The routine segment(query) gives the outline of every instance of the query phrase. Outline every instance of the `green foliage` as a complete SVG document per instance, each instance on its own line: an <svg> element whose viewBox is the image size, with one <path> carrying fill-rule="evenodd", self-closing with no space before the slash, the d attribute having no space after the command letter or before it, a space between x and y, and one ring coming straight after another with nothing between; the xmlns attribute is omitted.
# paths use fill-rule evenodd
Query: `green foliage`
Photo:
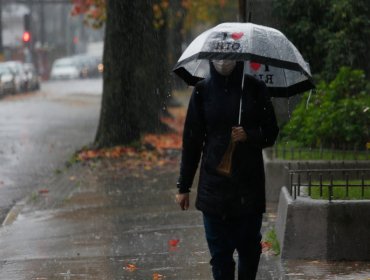
<svg viewBox="0 0 370 280"><path fill-rule="evenodd" d="M327 80L332 79L341 66L348 66L352 68L360 69L364 70L368 78L370 73L369 61L370 35L370 7L369 0L273 0L275 13L282 22L282 29L298 48L302 52L305 59L309 61L313 73L318 73Z"/></svg>
<svg viewBox="0 0 370 280"><path fill-rule="evenodd" d="M276 233L275 229L271 229L265 233L265 239L264 237L265 242L267 242L271 244L272 251L273 251L276 256L280 254L280 246Z"/></svg>
<svg viewBox="0 0 370 280"><path fill-rule="evenodd" d="M359 179L358 181L351 181L350 184L354 184L358 186L348 186L348 194L346 188L346 181L334 181L332 189L332 199L349 200L370 199L370 186L369 188L370 180L364 180L364 188L361 187L362 183ZM323 184L322 191L322 195L320 192L319 182L311 182L316 186L311 188L311 198L316 199L329 199L329 182L326 181L321 183Z"/></svg>
<svg viewBox="0 0 370 280"><path fill-rule="evenodd" d="M347 67L342 67L337 76L332 82L328 83L321 81L317 87L317 92L313 94L308 103L309 93L305 94L301 102L296 108L289 123L282 129L282 137L286 140L294 140L304 145L316 147L331 147L333 143L337 148L343 144L358 145L359 149L364 149L366 144L369 141L370 107L370 84L365 78L363 71L359 70L352 70Z"/></svg>

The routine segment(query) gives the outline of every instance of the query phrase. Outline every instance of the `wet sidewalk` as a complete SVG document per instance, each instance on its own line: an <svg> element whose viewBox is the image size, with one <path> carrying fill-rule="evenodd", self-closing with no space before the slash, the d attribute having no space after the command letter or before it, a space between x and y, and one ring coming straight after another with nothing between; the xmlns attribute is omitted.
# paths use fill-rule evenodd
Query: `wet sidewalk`
<svg viewBox="0 0 370 280"><path fill-rule="evenodd" d="M154 160L151 165L139 165L129 168L125 158L115 159L105 159L76 163L57 174L53 175L29 197L15 206L0 231L0 279L11 280L97 279L101 280L132 279L148 280L171 279L187 280L211 279L208 251L206 245L200 213L194 209L194 193L191 194L192 206L188 212L180 211L174 200L176 191L175 184L178 172L178 151L165 161ZM258 279L295 279L348 279L369 280L369 264L338 264L332 265L320 262L283 262L269 250L262 255ZM265 215L263 225L264 232L273 227L275 215L272 205Z"/></svg>
<svg viewBox="0 0 370 280"><path fill-rule="evenodd" d="M0 231L0 279L121 279L211 279L208 254L200 213L192 207L186 212L180 211L174 200L176 191L175 184L177 177L177 156L172 162L158 167L148 167L127 169L123 159L107 159L76 164L51 177L48 183L39 187L38 191L17 205ZM271 259L276 257L266 254L261 263L260 279L280 279L278 263ZM194 203L194 192L191 197Z"/></svg>

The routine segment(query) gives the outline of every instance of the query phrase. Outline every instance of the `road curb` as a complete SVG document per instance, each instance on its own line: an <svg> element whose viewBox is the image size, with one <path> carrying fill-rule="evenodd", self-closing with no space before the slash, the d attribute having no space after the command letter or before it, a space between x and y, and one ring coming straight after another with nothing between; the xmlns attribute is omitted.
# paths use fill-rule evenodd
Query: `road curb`
<svg viewBox="0 0 370 280"><path fill-rule="evenodd" d="M2 224L2 226L7 226L12 224L16 219L26 204L27 199L22 199L22 200L16 203L7 214Z"/></svg>

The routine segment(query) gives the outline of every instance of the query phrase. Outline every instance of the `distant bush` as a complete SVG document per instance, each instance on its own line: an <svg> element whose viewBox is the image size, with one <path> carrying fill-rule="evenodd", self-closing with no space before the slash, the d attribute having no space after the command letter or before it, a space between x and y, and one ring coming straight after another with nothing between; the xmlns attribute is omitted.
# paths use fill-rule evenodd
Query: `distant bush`
<svg viewBox="0 0 370 280"><path fill-rule="evenodd" d="M370 117L370 83L366 79L363 70L353 70L347 67L342 67L334 80L329 83L323 81L318 84L316 92L310 96L306 93L294 111L291 120L283 127L281 136L285 140L293 140L305 145L315 147L332 147L332 144L340 148L343 144L350 145L357 145L359 149L364 149L367 142L370 141L369 133Z"/></svg>
<svg viewBox="0 0 370 280"><path fill-rule="evenodd" d="M370 22L369 18L370 10L369 0L273 0L274 13L279 19L280 28L297 47L302 52L303 56L310 64L312 72L328 81L333 79L341 66L347 66L353 68L364 70L367 77L370 78L370 39Z"/></svg>

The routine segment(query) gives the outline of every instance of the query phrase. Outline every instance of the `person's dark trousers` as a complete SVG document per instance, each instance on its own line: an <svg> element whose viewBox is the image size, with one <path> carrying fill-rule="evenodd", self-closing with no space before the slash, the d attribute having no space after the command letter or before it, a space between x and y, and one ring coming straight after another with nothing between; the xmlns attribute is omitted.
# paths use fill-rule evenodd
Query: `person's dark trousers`
<svg viewBox="0 0 370 280"><path fill-rule="evenodd" d="M251 213L236 219L226 219L219 217L210 216L203 213L203 217L205 229L206 237L211 256L212 273L215 280L234 280L235 266L235 262L233 258L234 251L237 250L238 254L238 280L254 280L256 277L261 251L261 235L260 231L262 222L262 213Z"/></svg>

